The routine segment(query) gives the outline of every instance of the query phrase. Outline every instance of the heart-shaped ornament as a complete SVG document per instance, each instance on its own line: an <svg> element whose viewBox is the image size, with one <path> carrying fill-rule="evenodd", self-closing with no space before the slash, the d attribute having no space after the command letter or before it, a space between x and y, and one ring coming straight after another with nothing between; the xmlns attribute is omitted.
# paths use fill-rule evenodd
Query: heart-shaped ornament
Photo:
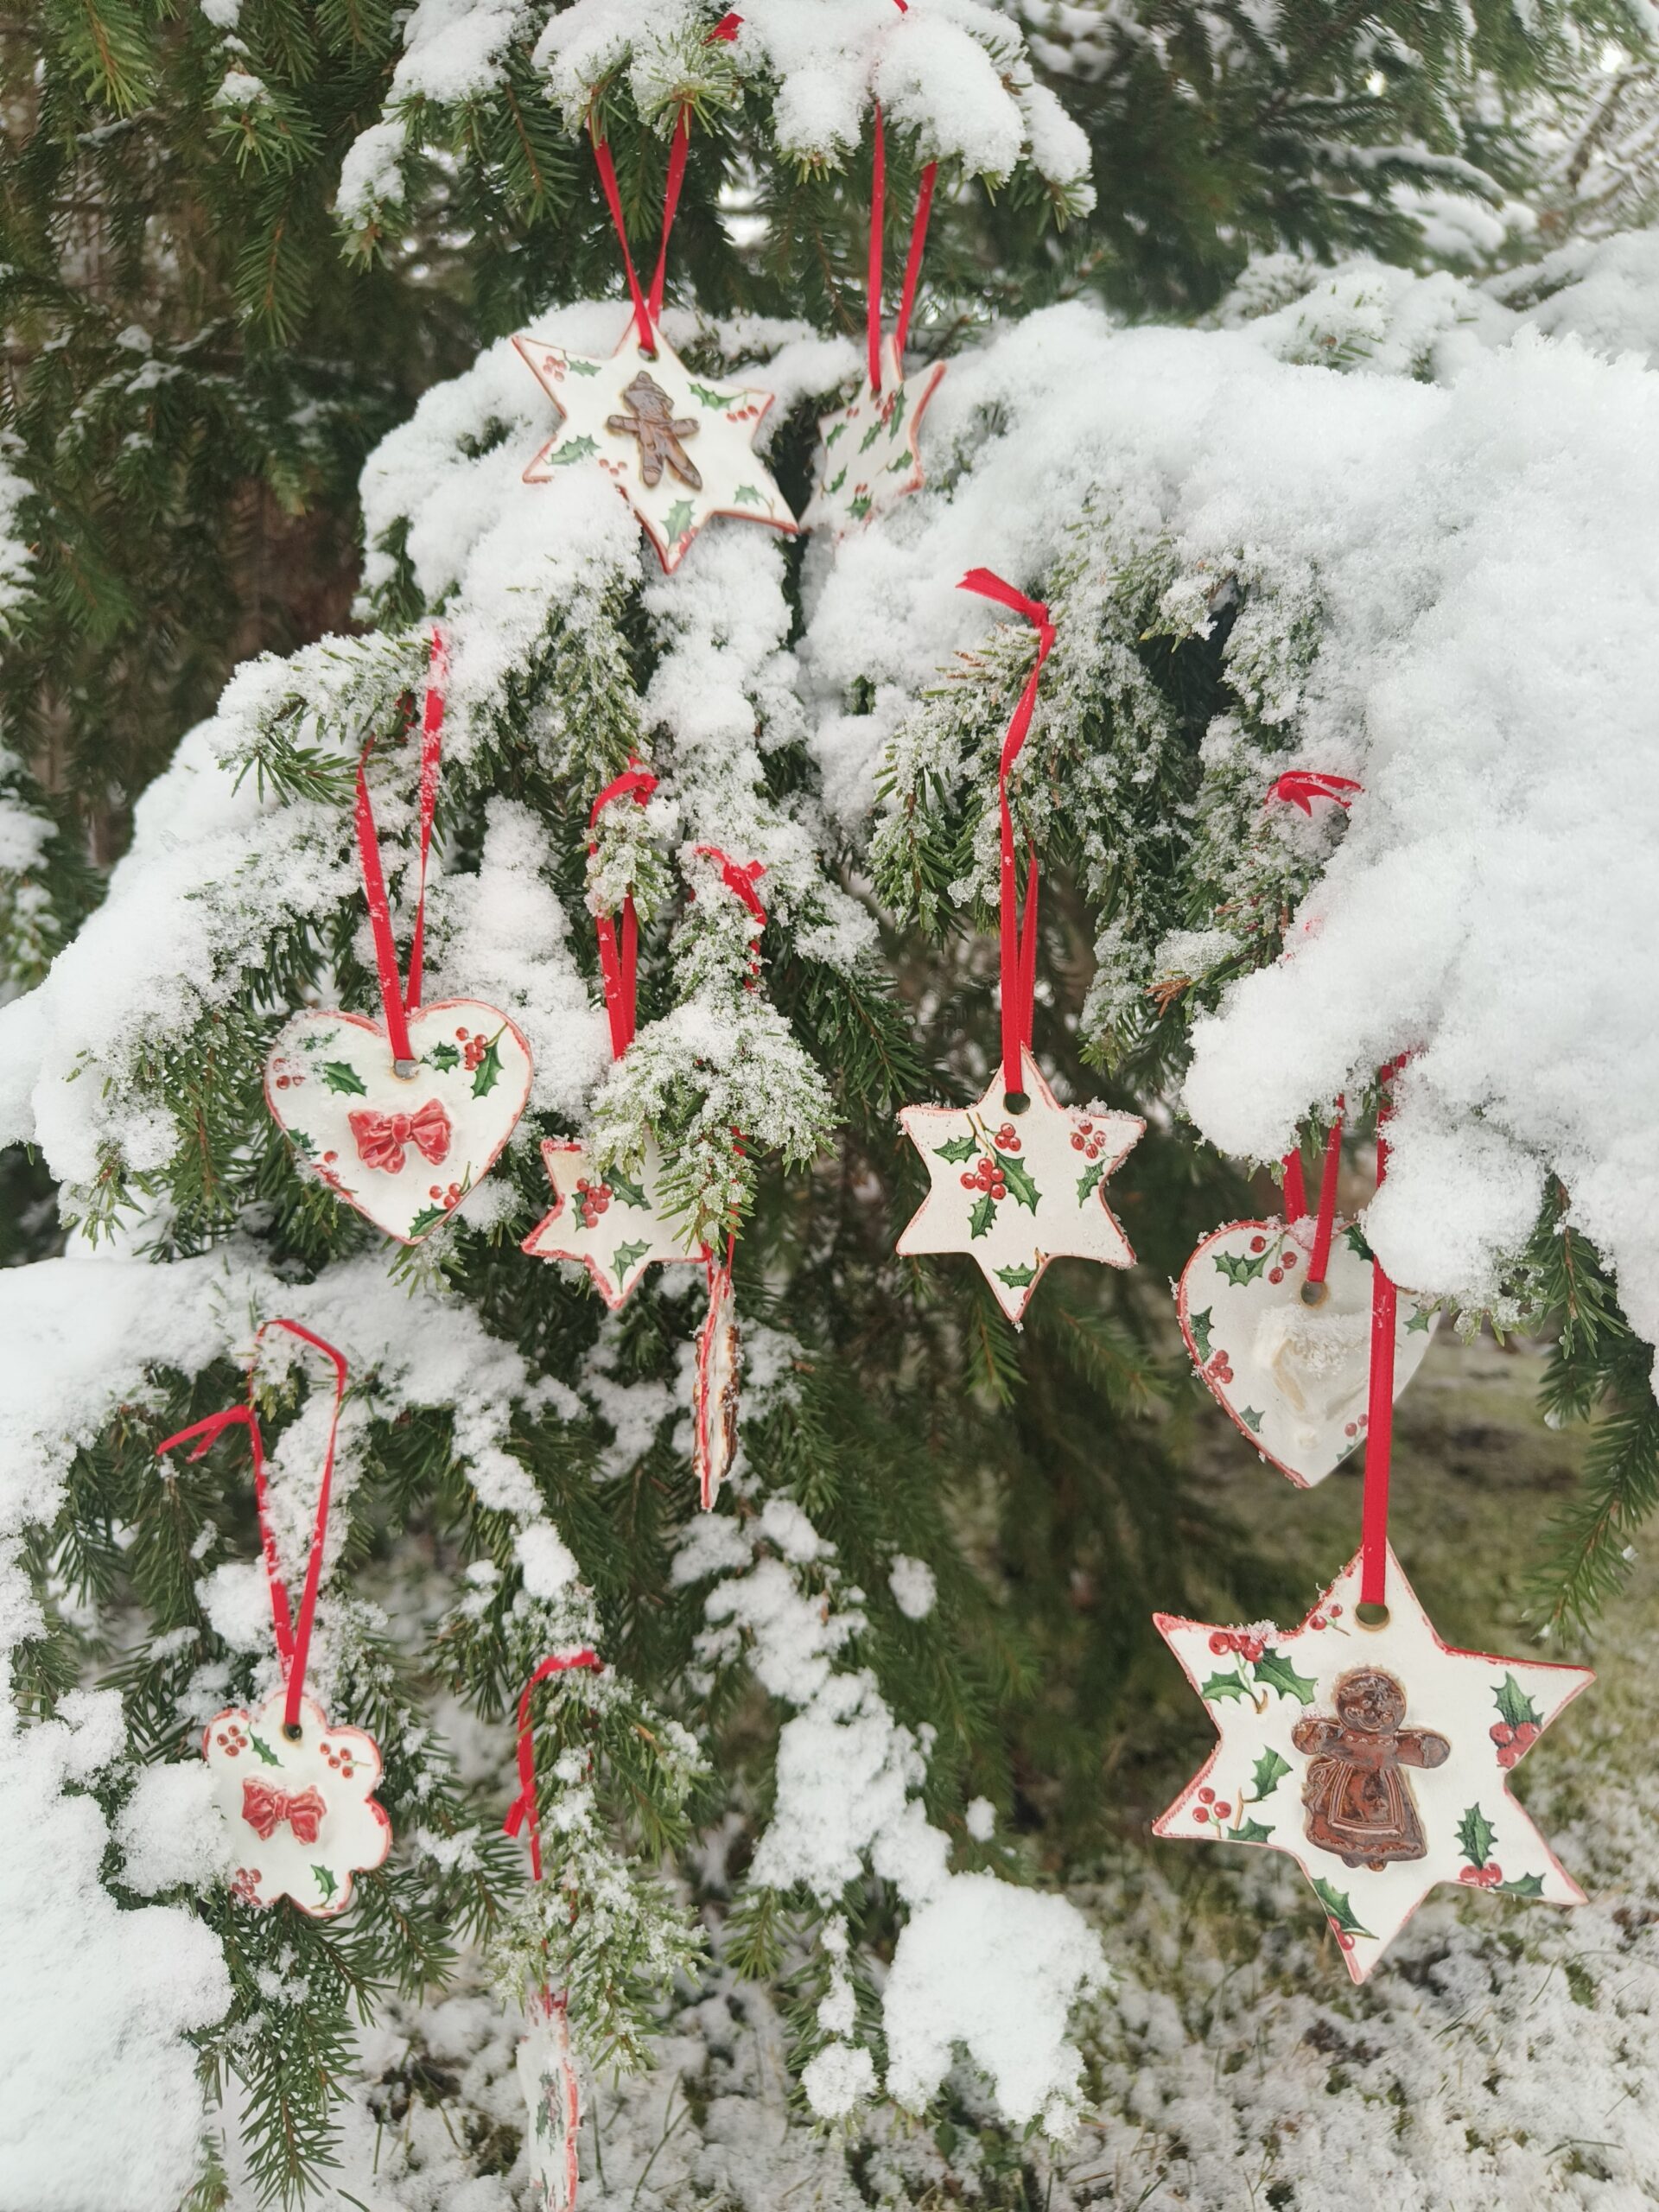
<svg viewBox="0 0 1659 2212"><path fill-rule="evenodd" d="M1193 1252L1177 1286L1177 1311L1187 1348L1204 1382L1260 1453L1300 1487L1310 1487L1324 1479L1364 1439L1369 1389L1372 1284L1371 1256L1357 1224L1336 1224L1320 1299L1307 1303L1307 1267L1315 1232L1313 1216L1287 1225L1276 1220L1235 1222L1213 1232ZM1402 1291L1399 1295L1395 1360L1395 1399L1416 1372L1438 1322L1437 1310Z"/></svg>
<svg viewBox="0 0 1659 2212"><path fill-rule="evenodd" d="M308 1011L295 1015L278 1033L267 1060L264 1082L268 1105L307 1171L395 1239L412 1245L435 1229L491 1169L524 1109L533 1071L529 1045L515 1025L498 1010L480 1001L451 999L409 1014L410 1072L399 1074L385 1026L361 1015Z"/></svg>

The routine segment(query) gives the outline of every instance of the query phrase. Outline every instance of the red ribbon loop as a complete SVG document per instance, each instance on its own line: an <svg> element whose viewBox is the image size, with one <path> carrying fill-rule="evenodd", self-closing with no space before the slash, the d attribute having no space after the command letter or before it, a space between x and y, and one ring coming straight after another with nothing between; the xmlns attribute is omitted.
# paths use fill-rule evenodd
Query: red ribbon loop
<svg viewBox="0 0 1659 2212"><path fill-rule="evenodd" d="M1287 1223L1293 1224L1305 1217L1307 1211L1305 1181L1300 1152L1299 1148L1285 1155L1281 1163L1283 1171L1283 1197Z"/></svg>
<svg viewBox="0 0 1659 2212"><path fill-rule="evenodd" d="M1031 622L1038 632L1038 652L1003 741L999 766L999 795L1001 816L1001 958L1002 1051L1005 1090L1010 1096L1024 1095L1023 1058L1032 1038L1039 884L1035 848L1028 840L1026 899L1022 918L1020 906L1014 825L1008 795L1010 776L1028 734L1043 671L1057 635L1046 605L1024 596L988 569L976 568L964 575L958 587L1006 606Z"/></svg>
<svg viewBox="0 0 1659 2212"><path fill-rule="evenodd" d="M320 1583L340 1419L347 1377L347 1362L335 1348L299 1322L276 1316L257 1329L250 1365L247 1404L227 1408L175 1433L155 1446L157 1457L194 1437L201 1440L190 1459L200 1459L227 1427L244 1424L249 1430L254 1471L256 1505L272 1613L274 1637L285 1674L284 1727L291 1731L296 1726ZM258 1346L268 1330L280 1327L323 1354L335 1368L335 1394L315 1517L296 1624L293 1622L270 1513L265 1456L253 1391Z"/></svg>
<svg viewBox="0 0 1659 2212"><path fill-rule="evenodd" d="M624 1057L636 1028L636 990L638 953L638 919L632 891L624 898L620 944L615 920L609 914L595 914L595 925L604 991L614 1059ZM624 796L632 795L640 805L645 804L658 785L655 775L632 761L628 769L606 786L595 798L590 810L590 833L605 807ZM597 850L596 842L590 841L590 855Z"/></svg>
<svg viewBox="0 0 1659 2212"><path fill-rule="evenodd" d="M357 769L354 824L387 1033L395 1060L410 1064L414 1058L408 1027L408 1015L419 1012L423 982L425 891L442 753L442 733L448 659L441 632L435 630L431 641L423 712L419 792L419 866L416 904L407 989L400 979L388 899L365 770L373 740L363 747Z"/></svg>
<svg viewBox="0 0 1659 2212"><path fill-rule="evenodd" d="M867 280L867 357L871 389L879 395L882 388L881 330L883 304L886 176L885 133L881 105L876 100L874 109L872 191ZM927 163L920 178L899 306L895 324L895 345L902 375L902 362L913 308L937 178L938 162Z"/></svg>
<svg viewBox="0 0 1659 2212"><path fill-rule="evenodd" d="M1372 1323L1362 1517L1362 1567L1360 1603L1386 1605L1389 1494L1391 1465L1397 1298L1395 1287L1373 1255ZM1379 1190L1386 1178L1389 1153L1385 1128L1393 1109L1387 1087L1406 1061L1402 1054L1378 1072L1382 1096L1378 1111L1376 1181Z"/></svg>
<svg viewBox="0 0 1659 2212"><path fill-rule="evenodd" d="M1326 798L1345 810L1351 806L1351 798L1345 794L1363 794L1363 785L1354 779L1323 772L1292 771L1281 774L1271 785L1263 802L1265 805L1276 800L1292 804L1311 817L1313 798Z"/></svg>
<svg viewBox="0 0 1659 2212"><path fill-rule="evenodd" d="M518 1700L517 1761L520 1789L502 1824L506 1834L515 1837L528 1822L532 1878L539 1883L543 1875L531 1712L534 1692L541 1683L556 1674L578 1669L603 1672L603 1664L591 1649L584 1647L571 1655L545 1656L537 1666L524 1684Z"/></svg>
<svg viewBox="0 0 1659 2212"><path fill-rule="evenodd" d="M1322 1169L1320 1192L1313 1243L1306 1281L1315 1285L1323 1284L1327 1272L1333 1231L1341 1154L1344 1102L1338 1098L1335 1117L1327 1135Z"/></svg>

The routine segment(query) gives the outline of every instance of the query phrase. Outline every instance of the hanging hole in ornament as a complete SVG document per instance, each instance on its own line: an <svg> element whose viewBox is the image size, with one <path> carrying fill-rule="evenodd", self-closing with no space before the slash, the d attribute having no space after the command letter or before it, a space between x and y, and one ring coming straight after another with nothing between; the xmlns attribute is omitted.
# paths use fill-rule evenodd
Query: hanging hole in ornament
<svg viewBox="0 0 1659 2212"><path fill-rule="evenodd" d="M1022 1091L1005 1091L1003 1103L1005 1111L1015 1115L1022 1115L1029 1110L1031 1103L1030 1096Z"/></svg>
<svg viewBox="0 0 1659 2212"><path fill-rule="evenodd" d="M397 1079L407 1082L415 1079L419 1071L420 1063L416 1059L395 1058L392 1065L392 1072Z"/></svg>
<svg viewBox="0 0 1659 2212"><path fill-rule="evenodd" d="M1390 1618L1389 1610L1385 1603L1362 1601L1355 1606L1354 1618L1360 1626L1367 1630L1376 1631L1387 1627Z"/></svg>
<svg viewBox="0 0 1659 2212"><path fill-rule="evenodd" d="M284 1722L280 1732L288 1741L296 1744L303 1740L303 1726L298 1721L291 1723Z"/></svg>
<svg viewBox="0 0 1659 2212"><path fill-rule="evenodd" d="M1303 1304L1311 1308L1315 1308L1325 1303L1329 1294L1326 1284L1322 1281L1304 1280L1300 1287L1300 1298Z"/></svg>

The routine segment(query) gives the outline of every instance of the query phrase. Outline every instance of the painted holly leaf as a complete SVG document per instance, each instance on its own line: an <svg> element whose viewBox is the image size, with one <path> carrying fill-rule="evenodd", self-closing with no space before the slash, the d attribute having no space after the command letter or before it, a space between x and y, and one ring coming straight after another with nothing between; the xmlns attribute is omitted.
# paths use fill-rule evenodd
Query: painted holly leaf
<svg viewBox="0 0 1659 2212"><path fill-rule="evenodd" d="M545 460L551 464L564 465L589 458L596 454L599 449L596 440L588 435L583 435L563 441L544 455Z"/></svg>
<svg viewBox="0 0 1659 2212"><path fill-rule="evenodd" d="M1001 1268L995 1270L997 1279L1009 1288L1020 1288L1027 1287L1036 1280L1036 1268L1032 1265L1020 1265Z"/></svg>
<svg viewBox="0 0 1659 2212"><path fill-rule="evenodd" d="M690 529L693 516L693 506L690 500L681 499L676 501L669 510L664 523L665 532L671 542L677 542Z"/></svg>
<svg viewBox="0 0 1659 2212"><path fill-rule="evenodd" d="M858 449L861 453L867 451L882 434L882 425L878 419L871 424L865 433Z"/></svg>
<svg viewBox="0 0 1659 2212"><path fill-rule="evenodd" d="M1325 1878L1313 1877L1312 1885L1333 1924L1339 1932L1376 1940L1370 1930L1363 1926L1353 1911L1349 1894L1338 1891Z"/></svg>
<svg viewBox="0 0 1659 2212"><path fill-rule="evenodd" d="M454 1044L446 1041L435 1046L424 1057L427 1063L440 1071L446 1073L454 1070L460 1062L461 1055Z"/></svg>
<svg viewBox="0 0 1659 2212"><path fill-rule="evenodd" d="M302 1157L312 1158L317 1150L315 1142L306 1132L295 1128L291 1128L287 1131L289 1141L293 1147Z"/></svg>
<svg viewBox="0 0 1659 2212"><path fill-rule="evenodd" d="M1247 1686L1240 1674L1235 1669L1224 1674L1213 1674L1202 1686L1199 1692L1201 1698L1212 1701L1243 1699L1248 1694Z"/></svg>
<svg viewBox="0 0 1659 2212"><path fill-rule="evenodd" d="M976 1139L969 1135L951 1140L935 1149L936 1155L953 1164L963 1164L976 1157L979 1148Z"/></svg>
<svg viewBox="0 0 1659 2212"><path fill-rule="evenodd" d="M1474 1867L1484 1867L1489 1861L1495 1833L1479 1805L1476 1804L1466 1809L1459 1823L1457 1835L1459 1849Z"/></svg>
<svg viewBox="0 0 1659 2212"><path fill-rule="evenodd" d="M1240 1409L1239 1419L1253 1433L1260 1433L1264 1415L1262 1412L1253 1408L1245 1408Z"/></svg>
<svg viewBox="0 0 1659 2212"><path fill-rule="evenodd" d="M833 480L829 482L825 487L827 493L832 495L839 493L844 486L848 472L844 465Z"/></svg>
<svg viewBox="0 0 1659 2212"><path fill-rule="evenodd" d="M1513 1729L1529 1723L1535 1727L1541 1726L1541 1717L1534 1702L1521 1688L1511 1673L1507 1673L1494 1694L1496 1705L1501 1719Z"/></svg>
<svg viewBox="0 0 1659 2212"><path fill-rule="evenodd" d="M588 378L594 377L601 373L603 364L572 357L568 359L566 365L571 372Z"/></svg>
<svg viewBox="0 0 1659 2212"><path fill-rule="evenodd" d="M721 410L735 405L743 396L741 392L723 395L692 378L688 385L691 393L703 407Z"/></svg>
<svg viewBox="0 0 1659 2212"><path fill-rule="evenodd" d="M976 1239L988 1233L995 1220L995 1208L994 1201L988 1193L982 1195L975 1205L970 1216L969 1227L970 1238Z"/></svg>
<svg viewBox="0 0 1659 2212"><path fill-rule="evenodd" d="M618 1247L613 1257L612 1274L619 1284L651 1248L647 1240L623 1243Z"/></svg>
<svg viewBox="0 0 1659 2212"><path fill-rule="evenodd" d="M1248 1843L1263 1842L1268 1840L1274 1833L1272 1827L1252 1818L1241 1818L1234 1826L1224 1831L1227 1840Z"/></svg>
<svg viewBox="0 0 1659 2212"><path fill-rule="evenodd" d="M1504 1880L1495 1885L1499 1893L1532 1898L1543 1896L1543 1878L1536 1874L1529 1874L1523 1877Z"/></svg>
<svg viewBox="0 0 1659 2212"><path fill-rule="evenodd" d="M1276 1751L1270 1749L1262 1753L1256 1761L1252 1779L1253 1796L1258 1800L1264 1799L1291 1770L1289 1764Z"/></svg>
<svg viewBox="0 0 1659 2212"><path fill-rule="evenodd" d="M354 1068L345 1061L330 1061L322 1064L320 1072L327 1087L334 1093L342 1095L367 1096L366 1086Z"/></svg>
<svg viewBox="0 0 1659 2212"><path fill-rule="evenodd" d="M338 1879L333 1871L326 1866L314 1862L311 1870L317 1881L321 1897L326 1904L332 1900L339 1886Z"/></svg>
<svg viewBox="0 0 1659 2212"><path fill-rule="evenodd" d="M873 502L869 493L861 493L849 502L849 512L854 519L861 521L870 512Z"/></svg>
<svg viewBox="0 0 1659 2212"><path fill-rule="evenodd" d="M499 1048L499 1040L502 1032L499 1031L489 1041L474 1072L471 1089L474 1098L480 1098L488 1095L501 1077L503 1066Z"/></svg>
<svg viewBox="0 0 1659 2212"><path fill-rule="evenodd" d="M1300 1675L1291 1661L1276 1647L1269 1646L1264 1650L1255 1669L1257 1680L1267 1684L1284 1698L1294 1697L1306 1706L1313 1701L1316 1692L1315 1678Z"/></svg>
<svg viewBox="0 0 1659 2212"><path fill-rule="evenodd" d="M886 426L891 436L896 437L901 430L907 408L907 398L905 386L901 384L895 388L885 417Z"/></svg>
<svg viewBox="0 0 1659 2212"><path fill-rule="evenodd" d="M643 1186L630 1178L620 1168L613 1166L607 1172L605 1179L613 1196L626 1205L645 1208L650 1205L648 1195Z"/></svg>
<svg viewBox="0 0 1659 2212"><path fill-rule="evenodd" d="M1212 1351L1211 1332L1213 1315L1212 1309L1205 1309L1201 1313L1190 1316L1190 1327L1199 1359L1207 1363Z"/></svg>
<svg viewBox="0 0 1659 2212"><path fill-rule="evenodd" d="M904 450L892 461L887 465L887 473L896 474L906 474L914 466L909 450Z"/></svg>
<svg viewBox="0 0 1659 2212"><path fill-rule="evenodd" d="M1104 1172L1104 1162L1096 1162L1086 1170L1079 1179L1077 1185L1077 1203L1082 1206L1100 1185Z"/></svg>
<svg viewBox="0 0 1659 2212"><path fill-rule="evenodd" d="M826 450L833 446L846 432L849 426L846 419L836 423L835 426L827 435L825 440ZM842 480L837 479L837 485ZM832 485L831 489L837 488Z"/></svg>
<svg viewBox="0 0 1659 2212"><path fill-rule="evenodd" d="M738 503L753 506L760 505L770 506L771 503L758 487L748 484L737 486L734 497Z"/></svg>
<svg viewBox="0 0 1659 2212"><path fill-rule="evenodd" d="M1414 1306L1411 1316L1406 1325L1406 1333L1427 1332L1430 1327L1433 1308Z"/></svg>
<svg viewBox="0 0 1659 2212"><path fill-rule="evenodd" d="M1357 1224L1351 1224L1344 1230L1344 1239L1352 1251L1363 1261L1373 1261L1374 1255L1362 1230Z"/></svg>
<svg viewBox="0 0 1659 2212"><path fill-rule="evenodd" d="M447 1217L447 1209L440 1205L429 1205L418 1211L410 1222L408 1235L411 1242L424 1236Z"/></svg>
<svg viewBox="0 0 1659 2212"><path fill-rule="evenodd" d="M1213 1255L1215 1265L1230 1284L1236 1286L1254 1280L1265 1270L1268 1255L1266 1249L1259 1255L1236 1255L1223 1252Z"/></svg>
<svg viewBox="0 0 1659 2212"><path fill-rule="evenodd" d="M1038 1187L1027 1165L1017 1155L1001 1154L998 1157L1010 1193L1018 1203L1034 1213L1037 1209L1039 1195Z"/></svg>
<svg viewBox="0 0 1659 2212"><path fill-rule="evenodd" d="M257 1732L251 1729L249 1732L251 1745L264 1764L278 1767L281 1764L280 1758L259 1736Z"/></svg>

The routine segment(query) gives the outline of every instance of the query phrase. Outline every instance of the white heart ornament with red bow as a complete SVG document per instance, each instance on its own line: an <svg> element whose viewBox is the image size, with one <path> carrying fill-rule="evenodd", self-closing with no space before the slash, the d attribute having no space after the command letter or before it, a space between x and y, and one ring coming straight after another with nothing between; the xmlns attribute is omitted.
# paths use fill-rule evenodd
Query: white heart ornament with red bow
<svg viewBox="0 0 1659 2212"><path fill-rule="evenodd" d="M1325 1478L1364 1438L1369 1391L1373 1272L1371 1259L1357 1226L1336 1224L1320 1298L1309 1304L1308 1264L1316 1233L1313 1216L1295 1222L1245 1221L1220 1228L1198 1247L1183 1272L1177 1291L1178 1314L1187 1348L1202 1380L1259 1452L1300 1487L1311 1487ZM1438 1322L1436 1310L1402 1292L1399 1300L1395 1361L1395 1399L1420 1365Z"/></svg>
<svg viewBox="0 0 1659 2212"><path fill-rule="evenodd" d="M300 1698L294 1737L284 1731L285 1692L279 1691L255 1713L234 1707L218 1713L204 1730L202 1749L232 1844L232 1893L245 1903L270 1906L286 1895L309 1917L333 1917L344 1911L351 1899L354 1874L383 1864L391 1843L391 1821L372 1794L382 1776L382 1756L373 1738L358 1727L331 1728L321 1708L308 1696Z"/></svg>
<svg viewBox="0 0 1659 2212"><path fill-rule="evenodd" d="M407 1014L412 1058L401 1074L385 1025L356 1014L307 1011L293 1017L280 1032L266 1063L264 1086L268 1105L308 1173L397 1241L414 1244L441 1223L489 1171L509 1139L528 1099L533 1066L527 1041L509 1017L480 1001L448 1000Z"/></svg>

